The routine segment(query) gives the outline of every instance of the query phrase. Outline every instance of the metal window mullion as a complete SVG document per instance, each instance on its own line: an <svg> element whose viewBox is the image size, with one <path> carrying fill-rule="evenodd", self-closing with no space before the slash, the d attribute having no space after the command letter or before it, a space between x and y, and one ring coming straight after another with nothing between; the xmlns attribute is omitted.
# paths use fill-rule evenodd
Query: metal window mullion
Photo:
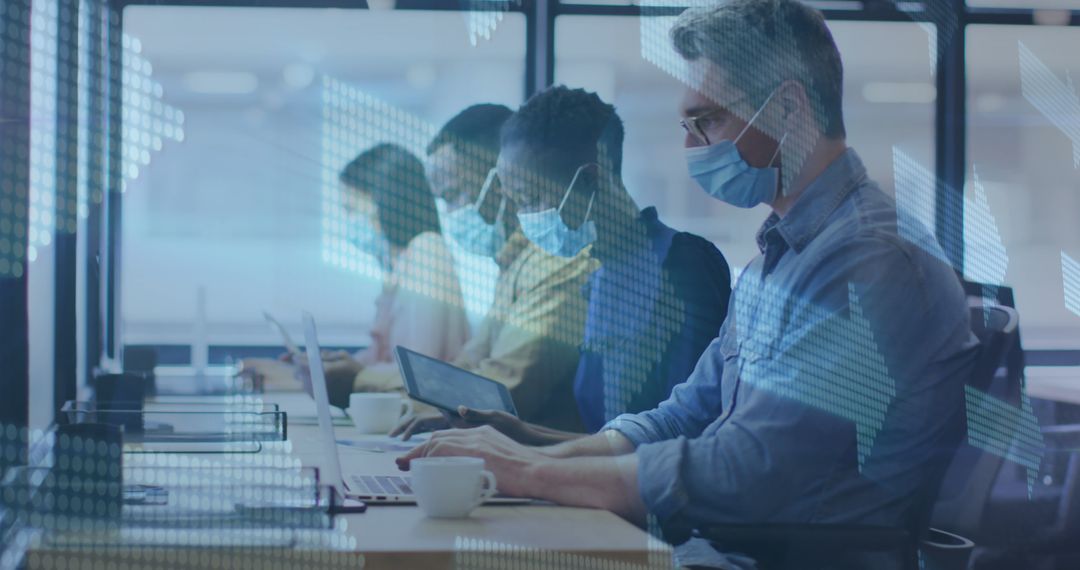
<svg viewBox="0 0 1080 570"><path fill-rule="evenodd" d="M105 96L105 76L107 67L104 60L105 20L108 10L101 0L87 0L88 45L81 48L86 50L88 84L86 89L88 114L87 201L87 217L85 242L87 246L86 265L85 327L86 341L86 362L85 379L91 379L95 368L99 366L104 350L103 336L105 319L102 311L104 243L102 239L104 222L104 203L106 192L106 154L107 126Z"/></svg>
<svg viewBox="0 0 1080 570"><path fill-rule="evenodd" d="M30 205L29 179L30 159L30 73L31 64L30 0L7 0L0 14L0 40L4 43L2 68L3 80L0 84L0 197L10 204L10 209L4 214L13 229L21 220L24 232L12 231L4 237L22 270L16 272L12 263L8 275L0 276L0 321L3 325L0 335L0 374L3 396L0 400L0 426L26 430L29 418L29 345L27 235ZM25 463L26 445L8 437L9 432L0 437L0 449L4 454L0 459L0 467ZM8 452L13 446L15 455L9 457Z"/></svg>
<svg viewBox="0 0 1080 570"><path fill-rule="evenodd" d="M54 242L55 252L54 317L54 410L59 410L63 403L76 397L77 358L76 317L76 268L79 143L79 90L78 79L79 43L79 15L78 2L60 1L59 5L58 24L57 76L56 191L55 210L56 230Z"/></svg>
<svg viewBox="0 0 1080 570"><path fill-rule="evenodd" d="M106 150L106 191L104 195L104 228L103 236L105 243L103 276L104 280L104 352L106 357L116 360L120 357L117 342L117 337L120 309L119 283L121 256L121 228L123 177L122 129L123 79L122 12L110 6L104 18L105 34L105 62L106 67L105 98L107 125Z"/></svg>
<svg viewBox="0 0 1080 570"><path fill-rule="evenodd" d="M966 112L966 25L964 0L947 0L953 10L953 20L938 23L936 84L937 90L935 121L936 142L935 155L935 168L937 180L935 214L935 229L938 240L955 269L962 274L964 266L963 227L963 198L966 164L966 132L965 128Z"/></svg>

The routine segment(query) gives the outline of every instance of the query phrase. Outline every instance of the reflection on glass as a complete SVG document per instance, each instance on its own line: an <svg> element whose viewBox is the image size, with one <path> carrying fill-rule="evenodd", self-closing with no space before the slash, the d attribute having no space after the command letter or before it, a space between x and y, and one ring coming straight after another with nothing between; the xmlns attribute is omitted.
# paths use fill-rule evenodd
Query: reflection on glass
<svg viewBox="0 0 1080 570"><path fill-rule="evenodd" d="M968 29L968 185L966 192L970 198L983 188L989 213L995 221L1008 258L1004 281L1016 288L1017 306L1023 316L1024 338L1027 348L1061 348L1075 345L1079 338L1068 330L1076 318L1069 310L1064 277L1069 274L1062 254L1080 257L1080 224L1075 223L1080 207L1080 195L1077 191L1077 150L1080 146L1075 122L1080 113L1080 100L1069 75L1080 71L1073 56L1080 47L1080 32L1070 28L1003 26L973 26ZM985 251L966 237L966 258L981 259ZM972 173L978 173L978 186L974 185Z"/></svg>
<svg viewBox="0 0 1080 570"><path fill-rule="evenodd" d="M603 99L613 102L626 124L624 179L634 198L643 205L656 205L663 220L673 227L701 235L715 242L734 266L740 267L759 252L753 236L767 214L767 206L745 212L708 197L689 179L682 150L684 132L679 125L677 108L684 86L656 64L642 57L642 33L667 39L665 26L670 26L671 18L657 18L661 24L632 18L588 16L560 16L556 21L556 82L597 91ZM829 22L845 65L845 114L850 144L858 149L871 174L887 192L893 193L893 147L902 149L906 155L932 169L935 90L929 51L934 39L925 27L912 23ZM869 42L897 47L889 50L866 50Z"/></svg>
<svg viewBox="0 0 1080 570"><path fill-rule="evenodd" d="M139 148L134 158L139 166L139 177L127 181L123 214L123 318L126 343L180 343L247 344L277 344L276 335L262 323L262 311L269 310L291 327L303 308L318 315L329 345L357 346L366 343L381 277L348 269L358 263L336 264L324 262L324 86L329 79L363 92L393 108L383 117L367 117L368 125L340 124L349 158L378 142L400 143L421 157L430 129L415 130L416 121L435 127L473 102L494 102L517 106L524 96L525 28L521 13L504 13L479 37L461 12L440 12L198 7L134 6L124 11L124 33L141 46L139 56L161 88L159 99L149 99L151 114L159 105L184 111L182 142L166 141L166 149L145 165ZM454 251L463 274L478 276L481 284L494 279L494 264ZM483 315L491 296L490 285L469 287L466 303L471 315ZM128 114L125 135L142 136ZM345 163L331 165L336 173Z"/></svg>

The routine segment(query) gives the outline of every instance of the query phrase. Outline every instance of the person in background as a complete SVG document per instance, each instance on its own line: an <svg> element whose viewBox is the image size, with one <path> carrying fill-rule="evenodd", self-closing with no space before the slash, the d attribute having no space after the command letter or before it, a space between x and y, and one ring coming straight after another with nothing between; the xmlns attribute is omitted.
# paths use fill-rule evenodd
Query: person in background
<svg viewBox="0 0 1080 570"><path fill-rule="evenodd" d="M703 350L715 338L726 315L730 293L730 274L727 262L714 245L699 236L674 230L659 221L655 207L640 208L623 185L621 176L624 129L614 107L587 91L557 86L536 94L503 126L498 173L503 189L516 205L523 234L541 248L555 256L572 256L587 248L600 267L592 273L585 291L588 305L581 357L574 378L574 398L587 432L593 433L620 414L652 409L689 376ZM584 436L580 433L552 430L498 411L463 409L455 424L463 428L487 423L519 442L542 446Z"/></svg>
<svg viewBox="0 0 1080 570"><path fill-rule="evenodd" d="M370 345L356 354L327 351L322 355L331 405L346 408L354 385L368 383L377 385L398 374L392 351L397 344L444 361L456 358L469 337L469 328L454 260L442 237L437 209L420 160L404 148L391 144L379 144L365 151L346 166L339 176L342 205L347 215L347 238L355 247L377 259L383 270L382 290L375 302L376 307ZM295 362L297 376L310 391L310 380L306 360ZM258 369L258 363L242 367Z"/></svg>
<svg viewBox="0 0 1080 570"><path fill-rule="evenodd" d="M842 101L842 63L826 21L818 11L796 0L734 0L686 10L671 29L674 49L686 62L688 84L681 108L688 172L710 196L744 209L766 203L772 210L755 237L761 252L740 275L727 319L690 376L656 409L617 417L592 436L545 447L524 446L489 427L439 432L397 461L404 470L413 458L431 455L481 457L498 479L500 492L549 500L560 504L607 509L641 525L651 516L675 541L687 539L690 530L717 524L806 523L872 524L923 532L941 479L964 431L964 385L973 367L978 344L971 331L965 292L927 228L899 229L895 204L870 178L856 152L847 146ZM578 227L590 196L570 196L568 228ZM516 201L518 188L509 173L501 178ZM530 235L525 212L518 215Z"/></svg>
<svg viewBox="0 0 1080 570"><path fill-rule="evenodd" d="M502 105L482 104L465 109L447 122L428 145L427 174L435 197L446 202L445 231L468 252L492 258L499 267L493 303L472 338L455 358L443 358L462 368L507 385L522 416L532 422L555 429L580 429L581 423L573 400L572 381L578 359L586 308L580 291L592 266L587 254L567 258L552 256L531 244L519 231L515 211L492 174L498 154L500 129L512 112ZM389 375L358 374L352 389L358 391L382 391L402 389L402 381L396 370ZM429 409L409 420L409 425L445 424L445 418ZM442 358L440 354L424 353Z"/></svg>

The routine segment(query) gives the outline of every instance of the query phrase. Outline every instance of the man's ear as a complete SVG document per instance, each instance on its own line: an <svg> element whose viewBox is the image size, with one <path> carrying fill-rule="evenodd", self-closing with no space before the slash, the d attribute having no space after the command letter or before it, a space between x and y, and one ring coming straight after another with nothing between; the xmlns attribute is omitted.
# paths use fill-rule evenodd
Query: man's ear
<svg viewBox="0 0 1080 570"><path fill-rule="evenodd" d="M785 80L778 88L777 96L783 113L782 117L786 124L796 117L806 115L812 115L813 112L806 86L802 82L795 80Z"/></svg>

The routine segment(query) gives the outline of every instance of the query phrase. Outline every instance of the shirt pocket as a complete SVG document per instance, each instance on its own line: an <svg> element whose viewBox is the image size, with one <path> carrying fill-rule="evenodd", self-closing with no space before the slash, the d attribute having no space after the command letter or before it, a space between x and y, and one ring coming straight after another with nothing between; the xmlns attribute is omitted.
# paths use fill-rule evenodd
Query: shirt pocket
<svg viewBox="0 0 1080 570"><path fill-rule="evenodd" d="M731 334L729 330L728 334L724 334L720 340L719 349L724 361L725 367L737 361L740 355L740 344L735 334Z"/></svg>

